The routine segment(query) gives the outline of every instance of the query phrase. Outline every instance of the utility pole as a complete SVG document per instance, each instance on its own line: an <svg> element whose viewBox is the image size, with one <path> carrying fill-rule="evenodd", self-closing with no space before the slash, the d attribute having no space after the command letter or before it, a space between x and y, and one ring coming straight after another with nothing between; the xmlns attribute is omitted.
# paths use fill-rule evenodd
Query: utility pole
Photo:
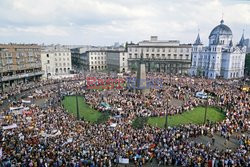
<svg viewBox="0 0 250 167"><path fill-rule="evenodd" d="M207 114L208 100L208 96L207 98L205 108L204 122L204 124L206 124Z"/></svg>
<svg viewBox="0 0 250 167"><path fill-rule="evenodd" d="M168 125L168 107L169 109L168 104L168 98L167 100L167 107L165 121L165 129L167 129Z"/></svg>
<svg viewBox="0 0 250 167"><path fill-rule="evenodd" d="M76 90L76 105L77 117L78 121L80 118L79 111L78 98L78 90Z"/></svg>

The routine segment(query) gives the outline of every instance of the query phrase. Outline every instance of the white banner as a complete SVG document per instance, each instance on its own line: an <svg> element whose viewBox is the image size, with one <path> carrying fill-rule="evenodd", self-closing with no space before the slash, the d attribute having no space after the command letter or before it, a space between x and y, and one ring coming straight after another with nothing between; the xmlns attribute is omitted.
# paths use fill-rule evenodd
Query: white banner
<svg viewBox="0 0 250 167"><path fill-rule="evenodd" d="M29 104L32 102L29 100L22 100L22 103Z"/></svg>
<svg viewBox="0 0 250 167"><path fill-rule="evenodd" d="M119 163L124 164L129 164L129 159L125 158L119 158Z"/></svg>
<svg viewBox="0 0 250 167"><path fill-rule="evenodd" d="M11 125L1 127L4 129L2 130L14 129L12 128L17 128L17 125L15 124L13 124Z"/></svg>

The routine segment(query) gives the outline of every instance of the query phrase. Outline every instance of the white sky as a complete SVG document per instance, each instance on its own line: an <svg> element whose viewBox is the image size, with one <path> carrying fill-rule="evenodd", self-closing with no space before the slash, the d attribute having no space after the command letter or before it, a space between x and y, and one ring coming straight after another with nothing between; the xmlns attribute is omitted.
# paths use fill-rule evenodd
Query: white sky
<svg viewBox="0 0 250 167"><path fill-rule="evenodd" d="M234 36L234 43L238 42L244 29L245 29L245 37L250 37L250 0L0 0L0 43L7 43L11 42L24 43L39 43L52 44L50 43L73 44L110 45L116 42L124 43L129 41L137 42L148 38L152 35L158 35L158 39L166 40L175 39L179 40L183 43L194 43L199 28L201 39L206 45L209 34L214 27L219 24L223 12L225 24L231 28Z"/></svg>

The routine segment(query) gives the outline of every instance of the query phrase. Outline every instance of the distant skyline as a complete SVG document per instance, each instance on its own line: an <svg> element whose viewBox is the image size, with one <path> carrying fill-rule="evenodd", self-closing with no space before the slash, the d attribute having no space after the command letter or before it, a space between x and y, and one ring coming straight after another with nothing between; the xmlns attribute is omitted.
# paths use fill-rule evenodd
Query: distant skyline
<svg viewBox="0 0 250 167"><path fill-rule="evenodd" d="M213 28L218 25L223 16L225 24L229 26L233 33L233 41L235 45L239 41L244 28L246 38L250 37L250 0L61 0L0 0L0 43L11 43L66 44L91 45L112 45L116 42L123 43L132 41L136 43L142 40L149 39L151 35L157 35L159 40L180 40L181 43L193 43L197 35L199 29L201 40L206 46L208 42L208 37Z"/></svg>

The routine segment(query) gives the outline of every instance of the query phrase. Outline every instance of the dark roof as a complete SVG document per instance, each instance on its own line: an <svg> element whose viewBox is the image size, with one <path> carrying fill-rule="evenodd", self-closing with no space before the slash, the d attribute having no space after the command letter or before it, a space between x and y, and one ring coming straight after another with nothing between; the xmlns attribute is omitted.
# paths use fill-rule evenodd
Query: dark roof
<svg viewBox="0 0 250 167"><path fill-rule="evenodd" d="M210 37L214 35L232 35L232 31L231 30L228 26L224 24L224 20L221 20L221 24L215 27L211 32L209 36Z"/></svg>

